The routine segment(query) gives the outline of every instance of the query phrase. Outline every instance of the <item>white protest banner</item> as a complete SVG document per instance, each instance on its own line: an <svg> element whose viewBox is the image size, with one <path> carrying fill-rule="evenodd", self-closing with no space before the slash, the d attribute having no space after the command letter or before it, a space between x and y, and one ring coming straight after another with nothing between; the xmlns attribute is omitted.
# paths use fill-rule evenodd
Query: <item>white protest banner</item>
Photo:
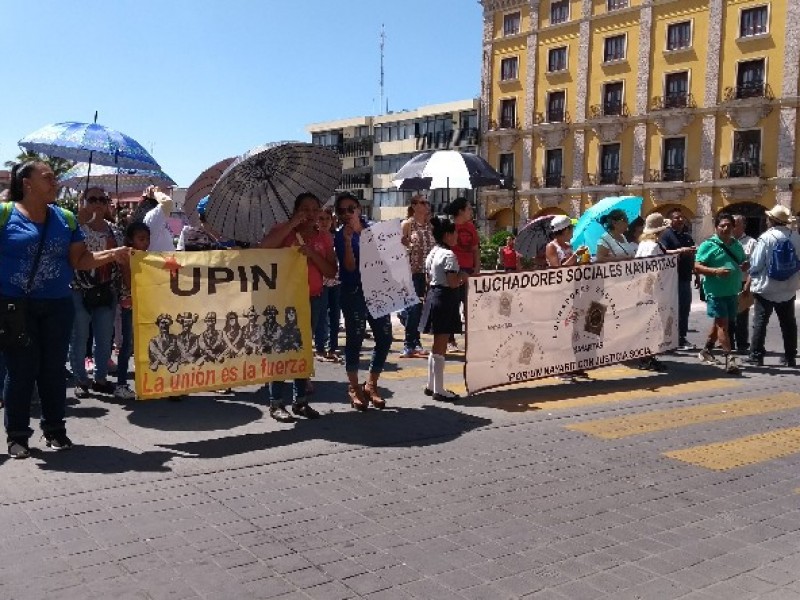
<svg viewBox="0 0 800 600"><path fill-rule="evenodd" d="M360 242L360 267L362 286L368 310L374 319L419 303L419 299L414 290L407 251L402 242L401 221L397 219L375 223L361 233Z"/></svg>
<svg viewBox="0 0 800 600"><path fill-rule="evenodd" d="M677 259L674 255L525 272L470 277L468 282L467 303L467 342L465 380L469 392L608 365L664 352L677 346L677 288Z"/></svg>

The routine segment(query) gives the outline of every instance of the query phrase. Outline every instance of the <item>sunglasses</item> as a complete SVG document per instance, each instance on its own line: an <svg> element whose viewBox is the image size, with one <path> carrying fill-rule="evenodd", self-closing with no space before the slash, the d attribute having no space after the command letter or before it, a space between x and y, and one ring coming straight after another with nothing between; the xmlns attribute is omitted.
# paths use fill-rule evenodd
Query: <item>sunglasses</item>
<svg viewBox="0 0 800 600"><path fill-rule="evenodd" d="M337 209L337 214L343 215L346 214L353 214L357 211L357 207L353 205L352 205L345 207L341 207Z"/></svg>
<svg viewBox="0 0 800 600"><path fill-rule="evenodd" d="M105 197L90 196L92 197L86 197L86 202L91 204L94 203L100 203L107 204L109 203L109 199Z"/></svg>

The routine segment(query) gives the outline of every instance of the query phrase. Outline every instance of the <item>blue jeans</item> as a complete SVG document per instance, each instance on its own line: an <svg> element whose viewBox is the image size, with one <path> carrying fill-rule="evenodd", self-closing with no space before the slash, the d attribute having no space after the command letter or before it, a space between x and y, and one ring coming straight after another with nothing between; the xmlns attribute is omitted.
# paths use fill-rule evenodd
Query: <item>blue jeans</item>
<svg viewBox="0 0 800 600"><path fill-rule="evenodd" d="M283 395L284 381L275 381L268 384L269 399L271 408L277 408L285 406ZM308 379L294 379L292 382L292 403L306 403L307 385ZM310 297L311 327L311 331L314 332L319 319L320 314L323 303L320 295L315 297Z"/></svg>
<svg viewBox="0 0 800 600"><path fill-rule="evenodd" d="M404 349L413 350L421 346L421 342L419 330L419 326L422 313L422 304L418 303L406 309ZM424 273L412 273L412 280L415 292L420 299L425 296L426 286L426 277Z"/></svg>
<svg viewBox="0 0 800 600"><path fill-rule="evenodd" d="M28 301L27 324L31 345L4 353L7 371L5 390L5 428L9 441L26 442L33 432L29 425L31 400L35 384L38 388L41 404L41 429L47 435L65 432L66 392L66 380L64 370L72 328L74 311L72 298L66 297L59 299L40 300L34 299Z"/></svg>
<svg viewBox="0 0 800 600"><path fill-rule="evenodd" d="M315 350L319 353L324 353L327 349L332 352L338 350L338 334L341 317L340 298L340 285L329 287L324 287L321 299L320 317L314 331Z"/></svg>
<svg viewBox="0 0 800 600"><path fill-rule="evenodd" d="M678 318L679 340L681 342L685 341L688 331L689 317L691 309L692 297L692 280L679 280L678 285Z"/></svg>
<svg viewBox="0 0 800 600"><path fill-rule="evenodd" d="M108 369L108 362L111 357L116 298L111 306L94 308L90 313L84 305L81 293L77 290L72 290L72 297L75 315L69 357L72 371L77 383L85 383L89 380L85 366L86 350L90 325L94 338L94 345L93 354L95 366L94 381L106 381Z"/></svg>
<svg viewBox="0 0 800 600"><path fill-rule="evenodd" d="M117 367L117 381L118 385L127 385L129 376L129 361L132 353L133 339L132 308L120 308L121 328L121 342L118 354Z"/></svg>
<svg viewBox="0 0 800 600"><path fill-rule="evenodd" d="M342 284L341 288L341 306L345 321L346 340L345 353L345 365L347 373L357 373L359 369L360 354L365 336L367 322L373 333L375 345L372 355L369 369L371 373L378 374L382 372L392 341L392 333L390 315L374 318L368 312L361 285L354 286Z"/></svg>

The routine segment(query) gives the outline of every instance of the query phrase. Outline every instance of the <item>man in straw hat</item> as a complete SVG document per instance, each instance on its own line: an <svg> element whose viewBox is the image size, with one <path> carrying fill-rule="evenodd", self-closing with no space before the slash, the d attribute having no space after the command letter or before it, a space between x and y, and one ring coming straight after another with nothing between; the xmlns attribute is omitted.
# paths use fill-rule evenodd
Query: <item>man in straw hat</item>
<svg viewBox="0 0 800 600"><path fill-rule="evenodd" d="M794 308L796 292L800 283L800 261L797 254L800 249L800 236L789 228L795 219L787 208L781 205L777 205L766 212L768 228L758 239L752 258L750 273L751 280L750 288L754 296L754 319L751 352L747 362L759 366L763 365L767 324L773 311L777 314L783 339L784 349L784 357L781 362L788 367L796 367L797 335L797 327Z"/></svg>

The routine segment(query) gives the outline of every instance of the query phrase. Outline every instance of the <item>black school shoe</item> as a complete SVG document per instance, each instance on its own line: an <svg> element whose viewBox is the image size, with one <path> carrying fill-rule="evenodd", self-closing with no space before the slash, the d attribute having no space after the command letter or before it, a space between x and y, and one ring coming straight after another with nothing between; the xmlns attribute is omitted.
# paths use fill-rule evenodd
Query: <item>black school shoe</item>
<svg viewBox="0 0 800 600"><path fill-rule="evenodd" d="M106 380L104 381L94 381L91 386L91 389L94 391L102 394L113 395L115 391L116 387L111 381Z"/></svg>
<svg viewBox="0 0 800 600"><path fill-rule="evenodd" d="M279 422L286 423L291 423L295 421L294 417L287 411L282 407L276 407L274 408L270 408L269 413L272 418Z"/></svg>

